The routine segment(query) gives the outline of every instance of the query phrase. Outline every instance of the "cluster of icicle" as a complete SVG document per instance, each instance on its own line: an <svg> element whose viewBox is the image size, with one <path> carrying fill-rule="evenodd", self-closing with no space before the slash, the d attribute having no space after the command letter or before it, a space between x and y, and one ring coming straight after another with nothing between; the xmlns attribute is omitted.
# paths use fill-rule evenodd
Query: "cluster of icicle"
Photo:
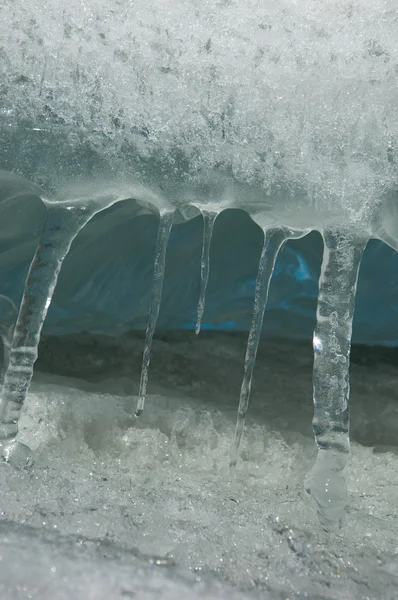
<svg viewBox="0 0 398 600"><path fill-rule="evenodd" d="M315 502L322 525L327 529L341 524L347 502L347 492L343 473L349 454L349 365L352 323L359 265L368 237L351 228L337 227L323 230L324 252L320 278L316 328L314 334L314 371L313 375L314 405L313 429L318 449L317 460L306 481L306 490ZM54 202L43 199L48 211L46 223L29 271L21 304L12 339L7 341L9 349L0 402L0 441L4 459L17 467L25 467L31 463L31 451L17 440L19 417L30 386L42 328L55 289L62 264L76 236L94 215L123 198L105 196L91 201L82 199ZM288 238L304 236L308 231L296 232L283 227L266 227L257 220L264 232L264 243L260 258L255 293L253 317L248 339L234 441L232 445L230 463L232 470L236 465L247 411L254 368L271 278L278 253ZM152 342L159 311L165 268L167 245L174 218L173 210L159 210L160 217L154 265L154 273L136 415L140 415L144 409ZM202 209L204 225L201 265L201 284L196 331L198 334L205 305L205 296L209 273L210 250L213 228L218 212L214 210Z"/></svg>

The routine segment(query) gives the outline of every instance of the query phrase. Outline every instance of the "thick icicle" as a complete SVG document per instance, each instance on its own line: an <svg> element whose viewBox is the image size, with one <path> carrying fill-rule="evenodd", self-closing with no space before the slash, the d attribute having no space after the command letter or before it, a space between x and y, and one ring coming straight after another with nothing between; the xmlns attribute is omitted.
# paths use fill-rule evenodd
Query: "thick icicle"
<svg viewBox="0 0 398 600"><path fill-rule="evenodd" d="M354 231L331 229L323 231L324 247L323 261L319 282L319 292L317 312L317 322L313 339L314 355L313 388L314 410L313 429L318 449L317 461L306 479L305 489L315 502L320 520L325 529L332 529L341 525L348 499L346 485L343 471L346 465L350 451L349 434L349 366L352 326L358 274L360 263L367 240L363 235Z"/></svg>
<svg viewBox="0 0 398 600"><path fill-rule="evenodd" d="M146 333L140 383L138 400L135 415L137 418L141 415L144 409L148 379L148 373L152 343L154 333L159 312L164 278L167 247L174 216L174 212L165 212L160 214L160 219L157 237L154 265L154 271L152 287L148 323Z"/></svg>
<svg viewBox="0 0 398 600"><path fill-rule="evenodd" d="M53 205L48 205L49 212L40 241L28 273L23 297L13 335L8 368L5 375L0 401L0 446L4 458L15 466L22 467L30 462L30 449L17 441L18 423L22 407L29 389L33 373L33 367L37 357L41 331L55 288L62 263L70 248L72 242L80 230L96 212L79 206Z"/></svg>
<svg viewBox="0 0 398 600"><path fill-rule="evenodd" d="M203 242L201 260L201 282L200 295L198 303L196 328L195 330L196 334L200 334L200 328L205 306L205 298L209 275L210 264L209 259L210 248L214 224L218 213L205 210L202 210L204 224L203 225Z"/></svg>
<svg viewBox="0 0 398 600"><path fill-rule="evenodd" d="M259 264L258 273L256 282L254 306L252 321L247 344L245 359L243 380L242 382L236 427L234 440L231 452L230 467L234 468L236 464L247 411L249 402L252 379L256 356L262 328L264 313L266 307L270 282L274 268L277 255L283 243L286 239L286 233L281 229L264 230L264 242Z"/></svg>

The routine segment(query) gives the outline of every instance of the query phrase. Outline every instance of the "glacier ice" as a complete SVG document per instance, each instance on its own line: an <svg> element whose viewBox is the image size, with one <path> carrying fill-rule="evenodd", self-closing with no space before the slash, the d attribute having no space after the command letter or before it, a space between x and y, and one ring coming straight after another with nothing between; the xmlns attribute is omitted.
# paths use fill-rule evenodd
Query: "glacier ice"
<svg viewBox="0 0 398 600"><path fill-rule="evenodd" d="M160 305L167 244L173 219L184 221L202 213L205 223L197 328L203 313L212 227L216 215L227 208L244 209L266 234L256 287L253 323L249 336L236 433L231 463L235 464L249 398L251 380L270 278L279 246L285 239L301 237L316 229L324 238L324 260L320 279L317 321L314 337L314 431L318 446L318 459L305 485L315 500L324 527L340 523L346 499L343 472L349 448L348 425L348 368L356 284L361 255L369 239L377 238L398 249L396 196L397 176L394 142L397 132L398 24L393 0L327 2L279 0L264 6L256 0L246 3L190 0L137 2L133 13L129 0L118 0L116 10L97 0L82 8L78 1L51 0L39 8L17 2L1 7L0 77L1 199L6 204L17 198L41 198L47 210L47 220L27 277L1 393L1 435L4 458L21 466L30 460L29 450L17 441L19 415L29 388L41 332L63 262L80 230L97 214L121 201L130 203L132 211L151 211L160 215L154 279L137 412L143 412L152 339ZM268 255L268 241L280 240Z"/></svg>

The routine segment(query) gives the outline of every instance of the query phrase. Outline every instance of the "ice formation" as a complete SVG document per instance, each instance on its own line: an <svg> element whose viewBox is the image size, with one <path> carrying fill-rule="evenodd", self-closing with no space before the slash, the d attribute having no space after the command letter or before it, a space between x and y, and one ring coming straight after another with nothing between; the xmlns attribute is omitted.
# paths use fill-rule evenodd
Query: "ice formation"
<svg viewBox="0 0 398 600"><path fill-rule="evenodd" d="M286 239L286 235L283 229L264 231L264 243L260 259L256 285L252 325L249 332L245 360L243 382L242 382L235 437L231 457L231 467L235 467L237 461L239 448L244 426L245 419L249 403L251 386L258 346L261 334L263 319L268 297L269 286L277 255L281 246Z"/></svg>
<svg viewBox="0 0 398 600"><path fill-rule="evenodd" d="M209 276L210 266L210 248L215 220L217 216L217 212L206 211L202 210L203 220L203 243L201 261L201 282L200 295L198 303L196 328L195 330L196 334L200 334L201 323L205 307L205 299Z"/></svg>
<svg viewBox="0 0 398 600"><path fill-rule="evenodd" d="M77 1L52 0L34 8L21 1L0 7L0 64L1 198L41 197L48 211L47 221L28 275L13 338L1 396L1 432L4 458L19 466L30 460L29 450L17 441L18 419L30 385L40 334L64 259L75 237L94 215L122 200L130 200L160 215L154 277L137 410L140 415L144 406L151 346L161 298L167 243L173 219L188 219L202 211L205 220L197 330L203 315L212 229L216 215L226 208L243 208L264 231L265 239L256 286L253 321L249 336L231 465L237 460L269 284L278 249L284 240L318 230L325 239L314 344L314 431L319 450L318 460L305 483L325 528L340 523L347 500L343 472L349 451L348 376L351 334L357 276L363 250L370 238L379 238L397 249L396 191L397 177L394 143L397 137L398 24L395 0L314 1L235 2L175 0L134 3L118 0L113 8L99 0L82 5Z"/></svg>
<svg viewBox="0 0 398 600"><path fill-rule="evenodd" d="M144 408L146 391L148 379L148 372L150 360L150 354L152 342L160 307L166 260L166 252L174 215L173 211L160 214L160 220L157 239L154 266L154 272L148 323L145 342L141 377L136 414L137 417L141 415Z"/></svg>

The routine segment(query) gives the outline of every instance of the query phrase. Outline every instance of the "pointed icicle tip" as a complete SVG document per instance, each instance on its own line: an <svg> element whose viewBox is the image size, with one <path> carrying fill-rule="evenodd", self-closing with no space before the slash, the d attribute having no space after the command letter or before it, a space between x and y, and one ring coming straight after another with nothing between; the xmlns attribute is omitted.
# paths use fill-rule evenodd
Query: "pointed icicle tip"
<svg viewBox="0 0 398 600"><path fill-rule="evenodd" d="M160 215L155 254L154 265L154 272L151 293L148 322L146 333L139 391L139 399L135 415L137 418L141 415L144 409L148 379L148 374L152 344L160 307L165 270L167 248L174 217L174 212L170 211Z"/></svg>
<svg viewBox="0 0 398 600"><path fill-rule="evenodd" d="M230 466L232 472L236 466L250 398L251 386L258 347L261 335L264 314L267 303L269 287L277 256L281 247L286 239L285 232L281 229L271 229L267 231L264 228L264 242L259 262L258 273L256 283L254 304L252 321L247 343L244 368L244 373L241 388L239 405L234 439L231 451Z"/></svg>

